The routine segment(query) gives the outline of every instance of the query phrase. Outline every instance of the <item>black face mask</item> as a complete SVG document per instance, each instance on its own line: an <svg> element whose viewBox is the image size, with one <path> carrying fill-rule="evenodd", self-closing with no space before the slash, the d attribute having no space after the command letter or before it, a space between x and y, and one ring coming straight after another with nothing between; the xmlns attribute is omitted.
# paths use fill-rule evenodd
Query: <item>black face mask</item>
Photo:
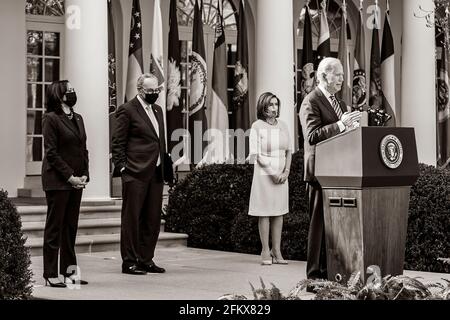
<svg viewBox="0 0 450 320"><path fill-rule="evenodd" d="M145 98L144 98L146 102L150 104L154 104L157 100L159 96L159 93L150 93L152 94L147 93L146 95L145 93Z"/></svg>
<svg viewBox="0 0 450 320"><path fill-rule="evenodd" d="M69 92L65 94L66 98L65 102L63 99L63 102L68 106L72 108L76 103L77 101L77 97L76 92Z"/></svg>

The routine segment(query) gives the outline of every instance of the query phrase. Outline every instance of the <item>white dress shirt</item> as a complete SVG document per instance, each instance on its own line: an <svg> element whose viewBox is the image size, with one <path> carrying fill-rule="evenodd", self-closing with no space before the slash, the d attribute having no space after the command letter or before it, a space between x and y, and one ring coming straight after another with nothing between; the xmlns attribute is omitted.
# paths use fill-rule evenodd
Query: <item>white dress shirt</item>
<svg viewBox="0 0 450 320"><path fill-rule="evenodd" d="M148 116L159 138L159 125L157 120L153 109L152 106L145 101L138 95L136 96L141 104L141 105ZM161 159L160 154L158 156L157 165L158 167L161 163Z"/></svg>

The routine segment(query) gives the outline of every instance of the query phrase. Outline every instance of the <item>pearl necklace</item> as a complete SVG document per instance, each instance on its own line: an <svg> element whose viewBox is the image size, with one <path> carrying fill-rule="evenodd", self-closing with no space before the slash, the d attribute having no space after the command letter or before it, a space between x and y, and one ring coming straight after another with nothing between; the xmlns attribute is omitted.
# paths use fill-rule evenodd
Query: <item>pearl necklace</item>
<svg viewBox="0 0 450 320"><path fill-rule="evenodd" d="M72 120L74 115L72 111L70 114L66 114L66 115L70 121L71 120Z"/></svg>

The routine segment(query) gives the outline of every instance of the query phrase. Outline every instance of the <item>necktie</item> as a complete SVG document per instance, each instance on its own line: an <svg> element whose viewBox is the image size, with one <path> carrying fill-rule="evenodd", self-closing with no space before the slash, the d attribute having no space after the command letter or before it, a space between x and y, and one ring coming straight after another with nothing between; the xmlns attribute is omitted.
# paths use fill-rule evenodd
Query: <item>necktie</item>
<svg viewBox="0 0 450 320"><path fill-rule="evenodd" d="M332 106L337 115L340 120L343 114L342 111L340 107L340 105L335 95L331 95L330 98L332 102Z"/></svg>

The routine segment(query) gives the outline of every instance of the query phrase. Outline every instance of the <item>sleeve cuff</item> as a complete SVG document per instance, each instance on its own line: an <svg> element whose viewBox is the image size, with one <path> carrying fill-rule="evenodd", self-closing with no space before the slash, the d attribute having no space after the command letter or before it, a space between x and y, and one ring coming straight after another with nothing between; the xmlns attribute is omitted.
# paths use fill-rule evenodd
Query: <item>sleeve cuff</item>
<svg viewBox="0 0 450 320"><path fill-rule="evenodd" d="M337 123L339 127L340 131L340 132L344 132L346 128L342 121L338 121Z"/></svg>

